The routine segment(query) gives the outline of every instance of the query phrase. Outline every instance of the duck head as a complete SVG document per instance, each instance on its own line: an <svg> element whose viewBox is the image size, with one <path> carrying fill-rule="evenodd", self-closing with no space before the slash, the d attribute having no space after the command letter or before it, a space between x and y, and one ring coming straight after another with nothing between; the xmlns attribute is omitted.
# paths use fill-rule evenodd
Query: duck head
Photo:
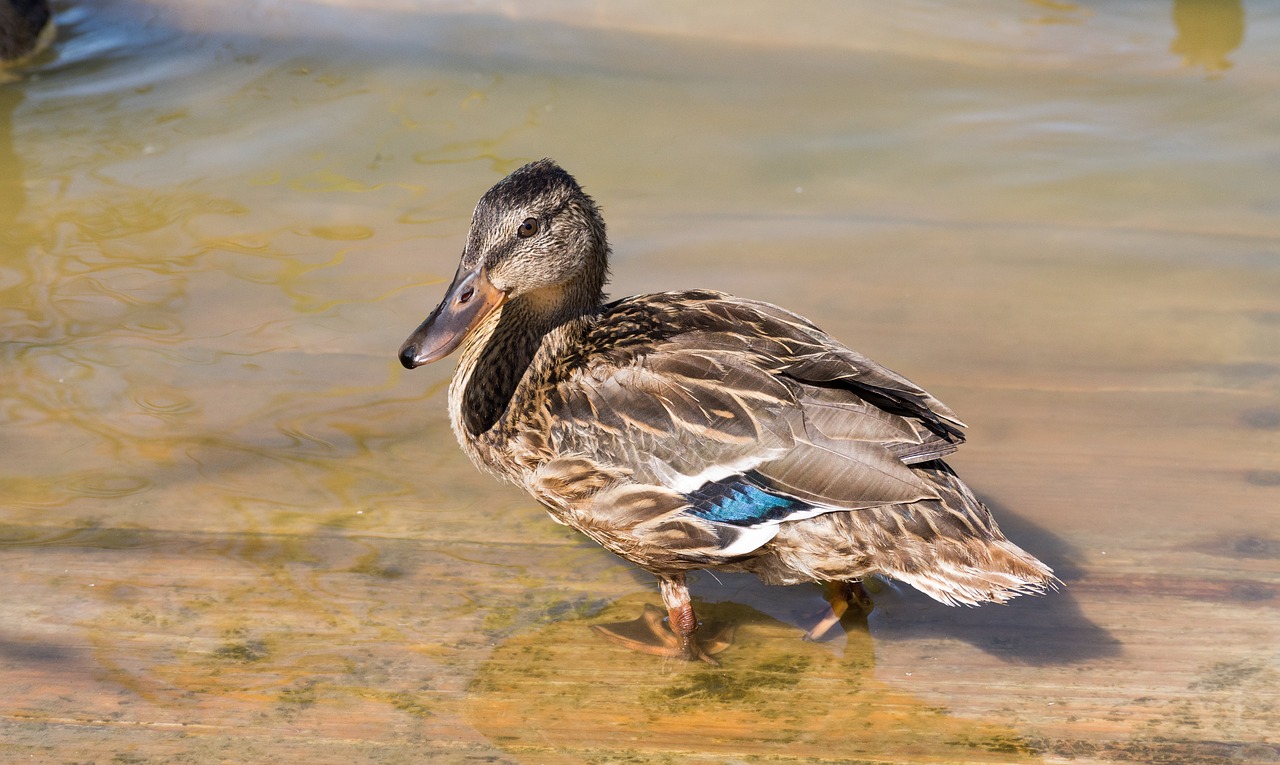
<svg viewBox="0 0 1280 765"><path fill-rule="evenodd" d="M574 178L548 158L519 168L485 193L474 210L467 242L455 275L441 302L400 347L399 361L409 369L439 360L454 351L472 331L498 310L514 310L531 331L545 331L566 320L588 313L601 305L607 273L608 248L603 220L593 200L584 193Z"/></svg>

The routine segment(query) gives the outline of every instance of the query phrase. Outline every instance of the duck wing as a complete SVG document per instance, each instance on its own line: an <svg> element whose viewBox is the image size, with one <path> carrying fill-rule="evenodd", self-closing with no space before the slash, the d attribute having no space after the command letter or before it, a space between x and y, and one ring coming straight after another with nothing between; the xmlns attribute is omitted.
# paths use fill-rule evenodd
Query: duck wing
<svg viewBox="0 0 1280 765"><path fill-rule="evenodd" d="M906 379L844 347L805 320L775 306L702 291L637 297L613 303L585 336L565 374L544 399L550 458L531 477L530 490L574 525L626 557L666 569L681 563L704 565L748 555L772 539L780 524L821 514L937 499L937 488L909 466L953 451L961 441L959 420L944 405Z"/></svg>

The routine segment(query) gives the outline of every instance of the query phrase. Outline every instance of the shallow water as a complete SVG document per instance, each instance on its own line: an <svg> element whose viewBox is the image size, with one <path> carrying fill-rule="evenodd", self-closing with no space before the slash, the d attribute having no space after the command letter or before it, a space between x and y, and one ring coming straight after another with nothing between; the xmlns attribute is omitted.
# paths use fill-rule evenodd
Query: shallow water
<svg viewBox="0 0 1280 765"><path fill-rule="evenodd" d="M1263 2L949 4L937 2L610 8L570 2L519 12L499 4L95 1L57 5L57 43L0 85L0 544L7 587L0 624L0 751L15 760L414 762L1112 761L1280 761L1280 155L1273 136L1280 113L1280 9ZM998 609L952 610L891 586L846 637L815 645L797 639L824 606L817 588L766 588L747 576L701 577L694 585L709 617L740 625L720 671L674 665L595 642L587 627L658 601L650 579L549 520L531 500L478 474L458 452L443 413L449 363L404 373L394 354L452 275L475 198L510 169L538 156L555 156L604 207L613 242L615 295L704 285L785 305L933 391L971 424L969 443L952 462L994 509L1010 536L1059 570L1065 590Z"/></svg>

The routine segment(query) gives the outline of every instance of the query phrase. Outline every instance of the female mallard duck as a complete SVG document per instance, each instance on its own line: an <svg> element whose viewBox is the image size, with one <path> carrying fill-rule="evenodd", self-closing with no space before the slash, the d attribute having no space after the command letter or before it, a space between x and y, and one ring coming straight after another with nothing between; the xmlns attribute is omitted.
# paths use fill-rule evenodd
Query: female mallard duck
<svg viewBox="0 0 1280 765"><path fill-rule="evenodd" d="M47 0L0 0L0 63L14 61L21 59L33 53L42 46L50 26L50 9Z"/></svg>
<svg viewBox="0 0 1280 765"><path fill-rule="evenodd" d="M658 577L670 627L637 639L634 628L612 632L615 639L652 653L713 661L694 637L698 624L684 579L688 570L708 568L755 573L769 585L815 581L839 585L878 573L905 582L944 603L974 605L1044 590L1056 581L1048 567L1007 540L984 505L940 458L958 449L963 425L948 408L914 383L838 343L804 318L772 305L705 290L659 293L604 303L609 251L601 212L572 176L548 159L523 166L489 190L478 202L458 270L441 303L406 341L398 356L407 369L439 360L461 346L461 357L449 388L450 421L464 452L480 469L524 488L562 522Z"/></svg>

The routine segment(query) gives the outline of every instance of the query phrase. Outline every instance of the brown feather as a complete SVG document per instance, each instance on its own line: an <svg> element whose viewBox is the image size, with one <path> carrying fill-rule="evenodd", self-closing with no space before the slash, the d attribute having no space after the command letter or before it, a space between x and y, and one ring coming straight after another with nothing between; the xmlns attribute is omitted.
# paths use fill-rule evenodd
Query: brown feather
<svg viewBox="0 0 1280 765"><path fill-rule="evenodd" d="M460 268L483 274L506 301L469 329L450 391L450 418L465 452L481 468L526 488L558 519L662 578L702 566L752 571L768 582L841 581L879 573L905 581L946 604L998 601L1056 585L1050 569L1006 540L986 508L941 459L963 444L962 423L950 409L914 383L837 342L803 317L772 305L701 289L639 296L601 305L609 251L598 208L567 173L548 160L521 168L486 194L477 208ZM708 485L715 490L769 492L783 509L778 516L693 514L693 493ZM515 227L531 217L545 235L518 240ZM407 344L400 357L410 366L416 348Z"/></svg>

